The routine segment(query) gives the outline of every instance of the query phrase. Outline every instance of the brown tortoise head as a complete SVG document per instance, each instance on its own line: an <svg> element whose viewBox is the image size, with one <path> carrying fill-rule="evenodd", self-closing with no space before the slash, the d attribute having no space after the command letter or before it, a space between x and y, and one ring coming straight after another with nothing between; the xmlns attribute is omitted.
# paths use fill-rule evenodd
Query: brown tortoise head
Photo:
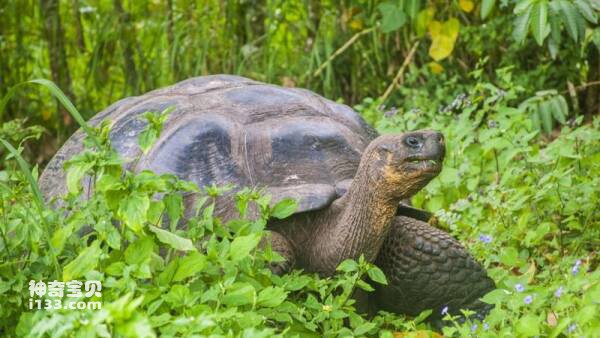
<svg viewBox="0 0 600 338"><path fill-rule="evenodd" d="M369 181L383 189L387 195L394 198L411 196L422 188L441 171L445 152L444 137L439 131L421 130L402 134L380 136L372 141L365 151L361 164L367 166L365 171L370 177Z"/></svg>

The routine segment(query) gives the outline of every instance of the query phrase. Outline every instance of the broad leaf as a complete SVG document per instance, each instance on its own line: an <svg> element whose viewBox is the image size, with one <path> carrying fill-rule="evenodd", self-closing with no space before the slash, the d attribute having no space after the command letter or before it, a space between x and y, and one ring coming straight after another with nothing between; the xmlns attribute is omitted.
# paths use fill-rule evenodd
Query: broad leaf
<svg viewBox="0 0 600 338"><path fill-rule="evenodd" d="M481 4L480 15L482 19L486 19L495 7L495 0L483 0Z"/></svg>
<svg viewBox="0 0 600 338"><path fill-rule="evenodd" d="M417 16L419 12L421 1L419 0L406 0L404 1L403 2L404 6L403 7L404 11L411 19L415 19Z"/></svg>
<svg viewBox="0 0 600 338"><path fill-rule="evenodd" d="M588 21L594 24L597 24L597 18L596 14L592 8L590 6L587 1L581 0L575 0L574 3L577 8L583 17Z"/></svg>
<svg viewBox="0 0 600 338"><path fill-rule="evenodd" d="M474 8L474 4L472 0L459 0L459 7L465 12L470 13Z"/></svg>
<svg viewBox="0 0 600 338"><path fill-rule="evenodd" d="M531 13L531 7L527 7L527 8L522 14L518 15L514 21L513 37L517 42L522 43L527 35Z"/></svg>
<svg viewBox="0 0 600 338"><path fill-rule="evenodd" d="M540 119L545 133L550 134L552 131L553 127L552 110L552 106L549 100L545 100L539 103L538 110L540 115Z"/></svg>
<svg viewBox="0 0 600 338"><path fill-rule="evenodd" d="M563 104L562 106L561 97L563 101L564 99L563 97L559 95L554 97L549 100L549 102L551 106L552 115L554 119L558 121L562 124L566 124L566 117L568 114L568 110L564 109Z"/></svg>
<svg viewBox="0 0 600 338"><path fill-rule="evenodd" d="M378 9L381 12L382 16L381 26L382 32L387 33L394 31L398 29L404 25L406 21L406 16L401 8L390 2L379 4Z"/></svg>
<svg viewBox="0 0 600 338"><path fill-rule="evenodd" d="M537 43L541 46L543 42L550 32L550 26L548 22L548 7L547 2L541 1L532 6L531 19L531 30L534 37Z"/></svg>
<svg viewBox="0 0 600 338"><path fill-rule="evenodd" d="M234 283L229 289L225 295L222 299L223 304L230 306L239 306L253 303L256 293L255 288L251 285L247 283Z"/></svg>
<svg viewBox="0 0 600 338"><path fill-rule="evenodd" d="M558 7L559 7L563 14L562 18L569 33L573 39L573 40L578 41L579 36L578 19L579 14L573 5L569 2L565 0L557 0L556 3Z"/></svg>
<svg viewBox="0 0 600 338"><path fill-rule="evenodd" d="M358 269L358 265L355 261L350 259L346 259L337 267L336 271L351 272L355 271Z"/></svg>
<svg viewBox="0 0 600 338"><path fill-rule="evenodd" d="M150 205L150 198L145 194L134 192L123 200L120 203L118 212L119 216L130 229L137 233L142 233L143 226L146 221L147 212Z"/></svg>
<svg viewBox="0 0 600 338"><path fill-rule="evenodd" d="M72 261L65 266L63 270L63 281L68 281L84 276L88 272L95 268L99 261L102 251L100 248L100 241L94 241L90 246L81 251L77 257Z"/></svg>
<svg viewBox="0 0 600 338"><path fill-rule="evenodd" d="M522 336L531 337L540 334L540 325L543 321L536 316L528 314L520 318L516 324L516 332Z"/></svg>
<svg viewBox="0 0 600 338"><path fill-rule="evenodd" d="M460 28L460 24L458 20L454 18L452 18L443 23L436 21L432 21L429 25L429 32L432 38L432 43L429 50L429 54L435 61L439 61L447 57L452 53L458 34Z"/></svg>
<svg viewBox="0 0 600 338"><path fill-rule="evenodd" d="M191 251L196 250L191 240L186 238L181 237L169 231L150 225L149 227L150 231L154 232L160 242L164 243L177 250L184 251Z"/></svg>
<svg viewBox="0 0 600 338"><path fill-rule="evenodd" d="M387 280L385 275L382 270L375 266L372 266L367 272L370 279L380 284L388 285Z"/></svg>
<svg viewBox="0 0 600 338"><path fill-rule="evenodd" d="M257 300L257 304L266 307L275 307L280 305L287 297L287 292L283 289L279 287L267 287L259 292Z"/></svg>
<svg viewBox="0 0 600 338"><path fill-rule="evenodd" d="M149 260L152 255L154 251L154 242L152 238L148 236L145 236L135 241L128 246L124 253L125 261L129 264L141 264Z"/></svg>
<svg viewBox="0 0 600 338"><path fill-rule="evenodd" d="M271 210L271 215L276 218L283 219L291 215L296 211L298 206L296 201L292 199L288 198L284 198L275 205Z"/></svg>
<svg viewBox="0 0 600 338"><path fill-rule="evenodd" d="M231 259L235 261L240 260L247 257L253 249L255 249L261 238L259 233L255 233L248 235L235 237L231 244L229 255Z"/></svg>
<svg viewBox="0 0 600 338"><path fill-rule="evenodd" d="M177 282L185 279L192 276L201 271L204 270L207 265L207 258L203 255L198 252L192 252L185 257L180 260L176 271L173 278L173 281Z"/></svg>

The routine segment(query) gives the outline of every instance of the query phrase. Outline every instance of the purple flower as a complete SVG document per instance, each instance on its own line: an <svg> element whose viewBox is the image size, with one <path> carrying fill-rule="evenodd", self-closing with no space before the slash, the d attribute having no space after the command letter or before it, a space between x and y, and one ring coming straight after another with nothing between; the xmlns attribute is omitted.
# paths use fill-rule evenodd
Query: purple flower
<svg viewBox="0 0 600 338"><path fill-rule="evenodd" d="M571 333L576 330L577 326L576 323L572 323L567 329L567 333Z"/></svg>
<svg viewBox="0 0 600 338"><path fill-rule="evenodd" d="M526 296L524 299L524 303L527 304L527 305L532 303L533 299L534 298L530 295Z"/></svg>
<svg viewBox="0 0 600 338"><path fill-rule="evenodd" d="M492 242L492 236L483 234L480 234L479 239L482 242L486 244L488 244Z"/></svg>
<svg viewBox="0 0 600 338"><path fill-rule="evenodd" d="M489 324L487 323L483 323L483 328L484 330L488 330L489 328Z"/></svg>
<svg viewBox="0 0 600 338"><path fill-rule="evenodd" d="M447 315L448 313L448 306L446 306L442 309L441 314L443 315Z"/></svg>
<svg viewBox="0 0 600 338"><path fill-rule="evenodd" d="M471 332L475 332L477 330L478 326L477 324L473 324L471 328Z"/></svg>
<svg viewBox="0 0 600 338"><path fill-rule="evenodd" d="M579 269L581 264L581 260L577 260L573 266L571 272L572 270L572 274L575 275L579 272Z"/></svg>
<svg viewBox="0 0 600 338"><path fill-rule="evenodd" d="M563 287L561 285L555 292L554 294L556 298L560 298L563 291Z"/></svg>
<svg viewBox="0 0 600 338"><path fill-rule="evenodd" d="M519 283L515 285L515 290L520 293L524 291L525 289L523 285Z"/></svg>

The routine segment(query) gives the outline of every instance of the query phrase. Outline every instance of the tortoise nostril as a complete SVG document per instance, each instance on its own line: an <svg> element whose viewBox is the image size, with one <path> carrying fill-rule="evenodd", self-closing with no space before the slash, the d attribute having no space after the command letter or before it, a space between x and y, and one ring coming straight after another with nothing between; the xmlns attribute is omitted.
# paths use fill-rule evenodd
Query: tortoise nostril
<svg viewBox="0 0 600 338"><path fill-rule="evenodd" d="M405 141L407 145L413 148L416 148L420 147L421 143L418 138L417 138L413 136L408 136Z"/></svg>

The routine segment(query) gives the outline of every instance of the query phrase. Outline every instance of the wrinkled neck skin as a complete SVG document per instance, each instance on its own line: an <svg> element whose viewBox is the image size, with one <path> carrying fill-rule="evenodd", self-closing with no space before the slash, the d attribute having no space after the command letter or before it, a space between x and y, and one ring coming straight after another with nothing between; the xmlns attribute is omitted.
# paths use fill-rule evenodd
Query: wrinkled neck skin
<svg viewBox="0 0 600 338"><path fill-rule="evenodd" d="M349 258L358 259L362 253L368 261L373 261L378 253L390 227L391 222L395 215L399 203L407 194L398 193L404 187L391 186L380 180L374 180L365 168L360 168L346 195L334 202L329 209L323 211L326 222L316 222L313 229L310 244L302 248L306 258L304 269L313 272L318 272L323 275L331 275L342 261Z"/></svg>

